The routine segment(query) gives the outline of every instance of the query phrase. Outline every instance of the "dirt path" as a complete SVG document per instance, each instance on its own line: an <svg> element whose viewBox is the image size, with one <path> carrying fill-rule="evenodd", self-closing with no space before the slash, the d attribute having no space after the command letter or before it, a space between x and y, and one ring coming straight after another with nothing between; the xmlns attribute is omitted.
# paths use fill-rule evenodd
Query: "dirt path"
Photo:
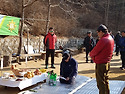
<svg viewBox="0 0 125 94"><path fill-rule="evenodd" d="M79 54L72 57L75 58L78 63L78 74L81 75L89 77L91 77L95 78L95 64L93 63L85 63L85 53L80 53L82 54ZM121 61L119 56L116 56L114 55L111 61L111 67L109 75L111 81L112 80L120 80L125 81L125 70L121 71L119 67L121 67ZM19 68L23 68L28 68L32 70L33 71L37 68L45 68L44 62L46 61L42 60L38 60L38 62L34 62L33 60L29 61L28 62L27 67L26 66L25 62L21 62L22 64L23 65L18 65ZM18 88L6 88L8 89L4 88L6 87L0 86L0 94L16 94L20 91L19 90ZM53 71L59 75L60 63L62 58L60 53L60 55L59 58L55 57L55 65L56 69L52 69L55 70ZM10 70L10 66L8 67L4 67L3 72L4 74L4 72L8 72L13 73ZM46 71L48 71L53 70L50 68ZM122 94L125 94L125 88L123 92ZM1 77L1 72L0 75ZM50 67L50 65L48 66Z"/></svg>

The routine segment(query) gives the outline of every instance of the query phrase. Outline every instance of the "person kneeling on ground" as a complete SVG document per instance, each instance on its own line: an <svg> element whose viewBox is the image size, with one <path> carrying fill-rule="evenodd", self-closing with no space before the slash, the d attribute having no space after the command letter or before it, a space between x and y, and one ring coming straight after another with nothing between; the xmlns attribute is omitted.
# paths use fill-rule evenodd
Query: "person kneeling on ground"
<svg viewBox="0 0 125 94"><path fill-rule="evenodd" d="M75 79L77 75L78 71L77 70L78 68L78 64L75 59L72 58L69 51L65 51L63 54L63 58L60 66L60 83L71 84L73 84L75 81Z"/></svg>

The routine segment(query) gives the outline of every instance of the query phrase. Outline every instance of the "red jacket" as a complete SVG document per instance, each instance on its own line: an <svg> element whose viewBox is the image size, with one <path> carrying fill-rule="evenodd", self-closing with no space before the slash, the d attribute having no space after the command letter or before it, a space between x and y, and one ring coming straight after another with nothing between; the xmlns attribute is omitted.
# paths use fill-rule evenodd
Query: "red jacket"
<svg viewBox="0 0 125 94"><path fill-rule="evenodd" d="M55 44L57 40L57 38L55 34L51 35L49 32L45 37L44 39L44 43L46 47L46 49L55 49Z"/></svg>
<svg viewBox="0 0 125 94"><path fill-rule="evenodd" d="M94 62L98 64L105 63L109 63L112 57L114 45L114 41L110 34L105 34L98 42L91 52L90 51L90 56L93 60Z"/></svg>

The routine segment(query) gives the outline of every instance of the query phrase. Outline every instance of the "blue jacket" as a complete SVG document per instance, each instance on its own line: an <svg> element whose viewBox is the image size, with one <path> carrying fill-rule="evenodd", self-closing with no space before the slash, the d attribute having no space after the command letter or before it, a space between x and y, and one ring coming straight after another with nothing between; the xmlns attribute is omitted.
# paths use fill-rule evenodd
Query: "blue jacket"
<svg viewBox="0 0 125 94"><path fill-rule="evenodd" d="M78 64L75 59L74 59L71 57L68 62L65 62L65 60L63 58L60 66L60 75L66 78L67 77L72 78L73 76L77 76L78 71L77 73L78 69Z"/></svg>
<svg viewBox="0 0 125 94"><path fill-rule="evenodd" d="M120 52L121 51L125 51L125 37L121 37L119 41Z"/></svg>

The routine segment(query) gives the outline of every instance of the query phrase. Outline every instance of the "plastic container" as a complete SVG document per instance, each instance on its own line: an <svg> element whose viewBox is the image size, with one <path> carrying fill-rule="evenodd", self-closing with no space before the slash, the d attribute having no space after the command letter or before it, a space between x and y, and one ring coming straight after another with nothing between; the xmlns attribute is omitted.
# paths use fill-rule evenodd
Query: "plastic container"
<svg viewBox="0 0 125 94"><path fill-rule="evenodd" d="M10 73L5 72L4 74L3 72L3 77L7 78L8 77L10 76Z"/></svg>

